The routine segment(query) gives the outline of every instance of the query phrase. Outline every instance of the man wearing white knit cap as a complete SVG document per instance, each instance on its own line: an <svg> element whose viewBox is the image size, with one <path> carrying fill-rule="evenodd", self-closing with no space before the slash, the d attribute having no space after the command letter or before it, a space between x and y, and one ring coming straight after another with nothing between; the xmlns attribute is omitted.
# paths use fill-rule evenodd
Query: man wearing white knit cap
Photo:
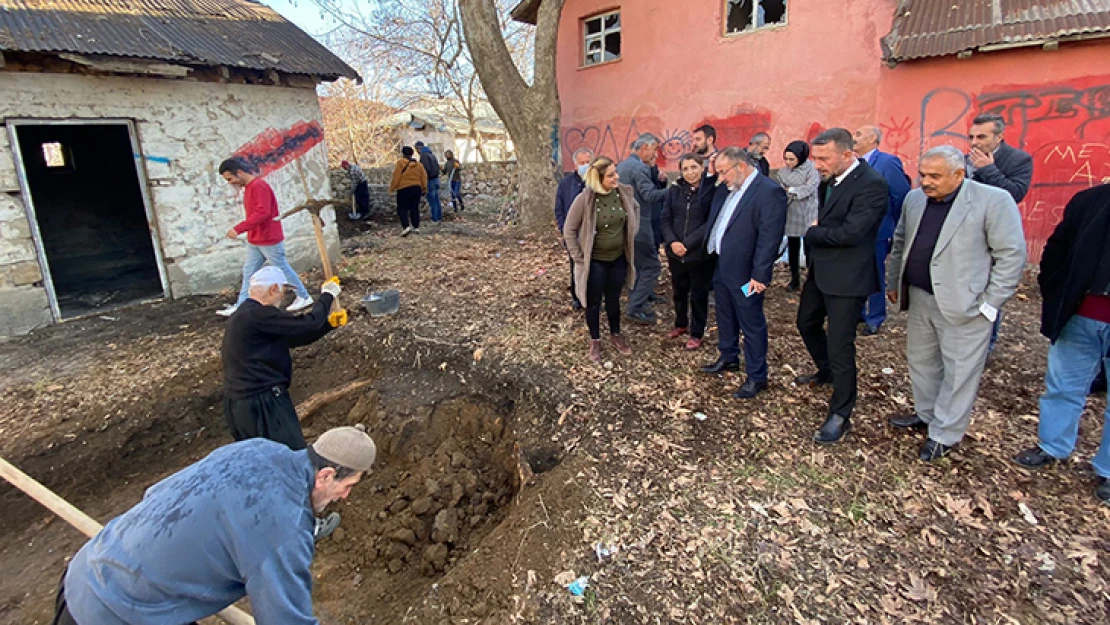
<svg viewBox="0 0 1110 625"><path fill-rule="evenodd" d="M292 400L288 391L292 376L290 348L307 345L323 337L333 329L328 320L331 304L341 291L339 284L327 281L321 288L322 293L307 314L297 315L276 308L284 296L285 274L275 266L265 266L250 277L249 297L228 320L221 351L225 386L224 414L226 423L235 441L261 437L283 443L295 450L305 448L305 442Z"/></svg>
<svg viewBox="0 0 1110 625"><path fill-rule="evenodd" d="M247 595L253 614L258 624L319 625L313 614L311 565L317 540L336 529L338 514L331 515L324 528L316 518L330 503L345 499L376 459L376 445L366 433L351 426L326 431L308 448L297 451L266 439L253 439L224 446L198 462L152 486L138 505L111 521L73 557L58 592L54 625L179 625L211 616Z"/></svg>

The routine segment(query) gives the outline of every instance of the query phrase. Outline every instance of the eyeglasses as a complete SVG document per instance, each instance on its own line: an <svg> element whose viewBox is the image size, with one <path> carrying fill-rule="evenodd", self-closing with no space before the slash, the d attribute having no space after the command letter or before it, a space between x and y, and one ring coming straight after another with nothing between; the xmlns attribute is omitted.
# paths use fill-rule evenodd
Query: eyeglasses
<svg viewBox="0 0 1110 625"><path fill-rule="evenodd" d="M718 170L718 175L722 175L736 168L739 164L740 163L734 163L729 167L722 170Z"/></svg>

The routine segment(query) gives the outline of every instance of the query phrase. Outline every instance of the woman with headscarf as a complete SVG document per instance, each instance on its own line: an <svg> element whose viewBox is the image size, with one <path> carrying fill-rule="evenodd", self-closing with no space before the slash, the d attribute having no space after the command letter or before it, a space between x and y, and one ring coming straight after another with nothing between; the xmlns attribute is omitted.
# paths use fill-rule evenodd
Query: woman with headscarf
<svg viewBox="0 0 1110 625"><path fill-rule="evenodd" d="M624 285L634 283L634 238L639 227L639 209L631 187L620 183L615 162L604 156L593 159L585 175L586 186L570 206L563 229L564 242L573 262L577 297L586 305L585 315L590 337L589 359L597 364L601 359L600 320L601 305L604 298L612 344L621 354L630 355L632 350L620 333L621 312L620 298Z"/></svg>
<svg viewBox="0 0 1110 625"><path fill-rule="evenodd" d="M704 174L704 159L696 153L686 153L679 159L680 179L668 189L662 214L661 229L672 280L675 312L675 327L666 334L670 340L689 333L685 348L691 351L700 347L707 323L709 294L716 261L706 250L709 208L699 200L699 192L702 184L707 184Z"/></svg>
<svg viewBox="0 0 1110 625"><path fill-rule="evenodd" d="M800 254L802 238L805 232L818 216L818 201L817 192L820 181L820 174L809 159L810 148L805 141L798 140L790 143L785 149L783 157L785 167L778 169L777 178L786 191L789 201L785 231L788 241L788 252L791 275L789 289L794 292L800 288Z"/></svg>

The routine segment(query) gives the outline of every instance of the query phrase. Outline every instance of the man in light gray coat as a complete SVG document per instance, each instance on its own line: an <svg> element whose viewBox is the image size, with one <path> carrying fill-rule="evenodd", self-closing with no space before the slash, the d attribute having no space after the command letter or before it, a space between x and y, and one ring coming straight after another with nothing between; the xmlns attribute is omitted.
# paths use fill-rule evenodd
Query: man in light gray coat
<svg viewBox="0 0 1110 625"><path fill-rule="evenodd" d="M640 208L640 226L636 235L634 261L636 273L636 281L629 294L626 316L636 322L653 325L657 320L649 302L662 270L651 219L657 205L665 199L667 191L656 186L651 175L651 167L655 164L660 142L658 138L649 133L643 133L631 145L632 153L617 166L620 183L633 187L635 199Z"/></svg>
<svg viewBox="0 0 1110 625"><path fill-rule="evenodd" d="M928 151L918 160L922 187L907 194L894 237L887 279L889 300L910 313L907 324L907 354L916 414L891 418L894 427L928 429L928 436L919 457L928 462L945 456L962 440L967 428L986 358L993 322L1020 282L1027 254L1020 212L1008 192L965 178L964 156L952 146L941 146Z"/></svg>

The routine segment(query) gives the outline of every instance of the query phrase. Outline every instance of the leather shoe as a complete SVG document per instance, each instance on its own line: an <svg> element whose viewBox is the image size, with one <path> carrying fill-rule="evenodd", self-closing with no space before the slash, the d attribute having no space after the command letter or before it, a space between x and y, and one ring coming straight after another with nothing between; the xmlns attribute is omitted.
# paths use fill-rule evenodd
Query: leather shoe
<svg viewBox="0 0 1110 625"><path fill-rule="evenodd" d="M1103 477L1099 477L1099 481L1096 490L1096 496L1103 504L1110 504L1110 478Z"/></svg>
<svg viewBox="0 0 1110 625"><path fill-rule="evenodd" d="M611 335L611 342L618 351L619 352L624 355L632 355L632 349L622 335Z"/></svg>
<svg viewBox="0 0 1110 625"><path fill-rule="evenodd" d="M675 327L667 333L667 339L675 339L687 333L688 329L685 327Z"/></svg>
<svg viewBox="0 0 1110 625"><path fill-rule="evenodd" d="M748 399L756 397L760 392L766 390L768 387L768 381L756 382L749 377L733 395L734 398L739 399Z"/></svg>
<svg viewBox="0 0 1110 625"><path fill-rule="evenodd" d="M1046 452L1038 446L1020 452L1014 459L1014 462L1023 467L1028 468L1039 468L1057 462L1058 459Z"/></svg>
<svg viewBox="0 0 1110 625"><path fill-rule="evenodd" d="M831 444L839 441L850 431L850 419L837 414L831 414L816 433L814 437L815 442L822 444Z"/></svg>
<svg viewBox="0 0 1110 625"><path fill-rule="evenodd" d="M873 336L878 334L881 329L877 326L873 326L865 324L860 333L864 336Z"/></svg>
<svg viewBox="0 0 1110 625"><path fill-rule="evenodd" d="M908 415L896 415L891 417L889 421L892 426L899 429L928 429L928 424L924 421L915 412Z"/></svg>
<svg viewBox="0 0 1110 625"><path fill-rule="evenodd" d="M942 444L930 438L928 438L920 450L919 457L922 461L931 462L944 457L950 453L955 447L955 445L950 446Z"/></svg>
<svg viewBox="0 0 1110 625"><path fill-rule="evenodd" d="M809 374L798 376L794 379L795 384L802 386L813 385L820 386L832 384L831 374L823 374L819 372L814 374Z"/></svg>
<svg viewBox="0 0 1110 625"><path fill-rule="evenodd" d="M579 311L583 310L583 306L578 299L572 299L571 305L572 311Z"/></svg>
<svg viewBox="0 0 1110 625"><path fill-rule="evenodd" d="M588 356L590 361L596 363L600 363L601 359L601 341L597 340L591 339L589 345L589 351Z"/></svg>
<svg viewBox="0 0 1110 625"><path fill-rule="evenodd" d="M740 366L738 361L725 362L719 359L711 363L701 367L701 372L712 374L718 374L727 371L739 371Z"/></svg>

